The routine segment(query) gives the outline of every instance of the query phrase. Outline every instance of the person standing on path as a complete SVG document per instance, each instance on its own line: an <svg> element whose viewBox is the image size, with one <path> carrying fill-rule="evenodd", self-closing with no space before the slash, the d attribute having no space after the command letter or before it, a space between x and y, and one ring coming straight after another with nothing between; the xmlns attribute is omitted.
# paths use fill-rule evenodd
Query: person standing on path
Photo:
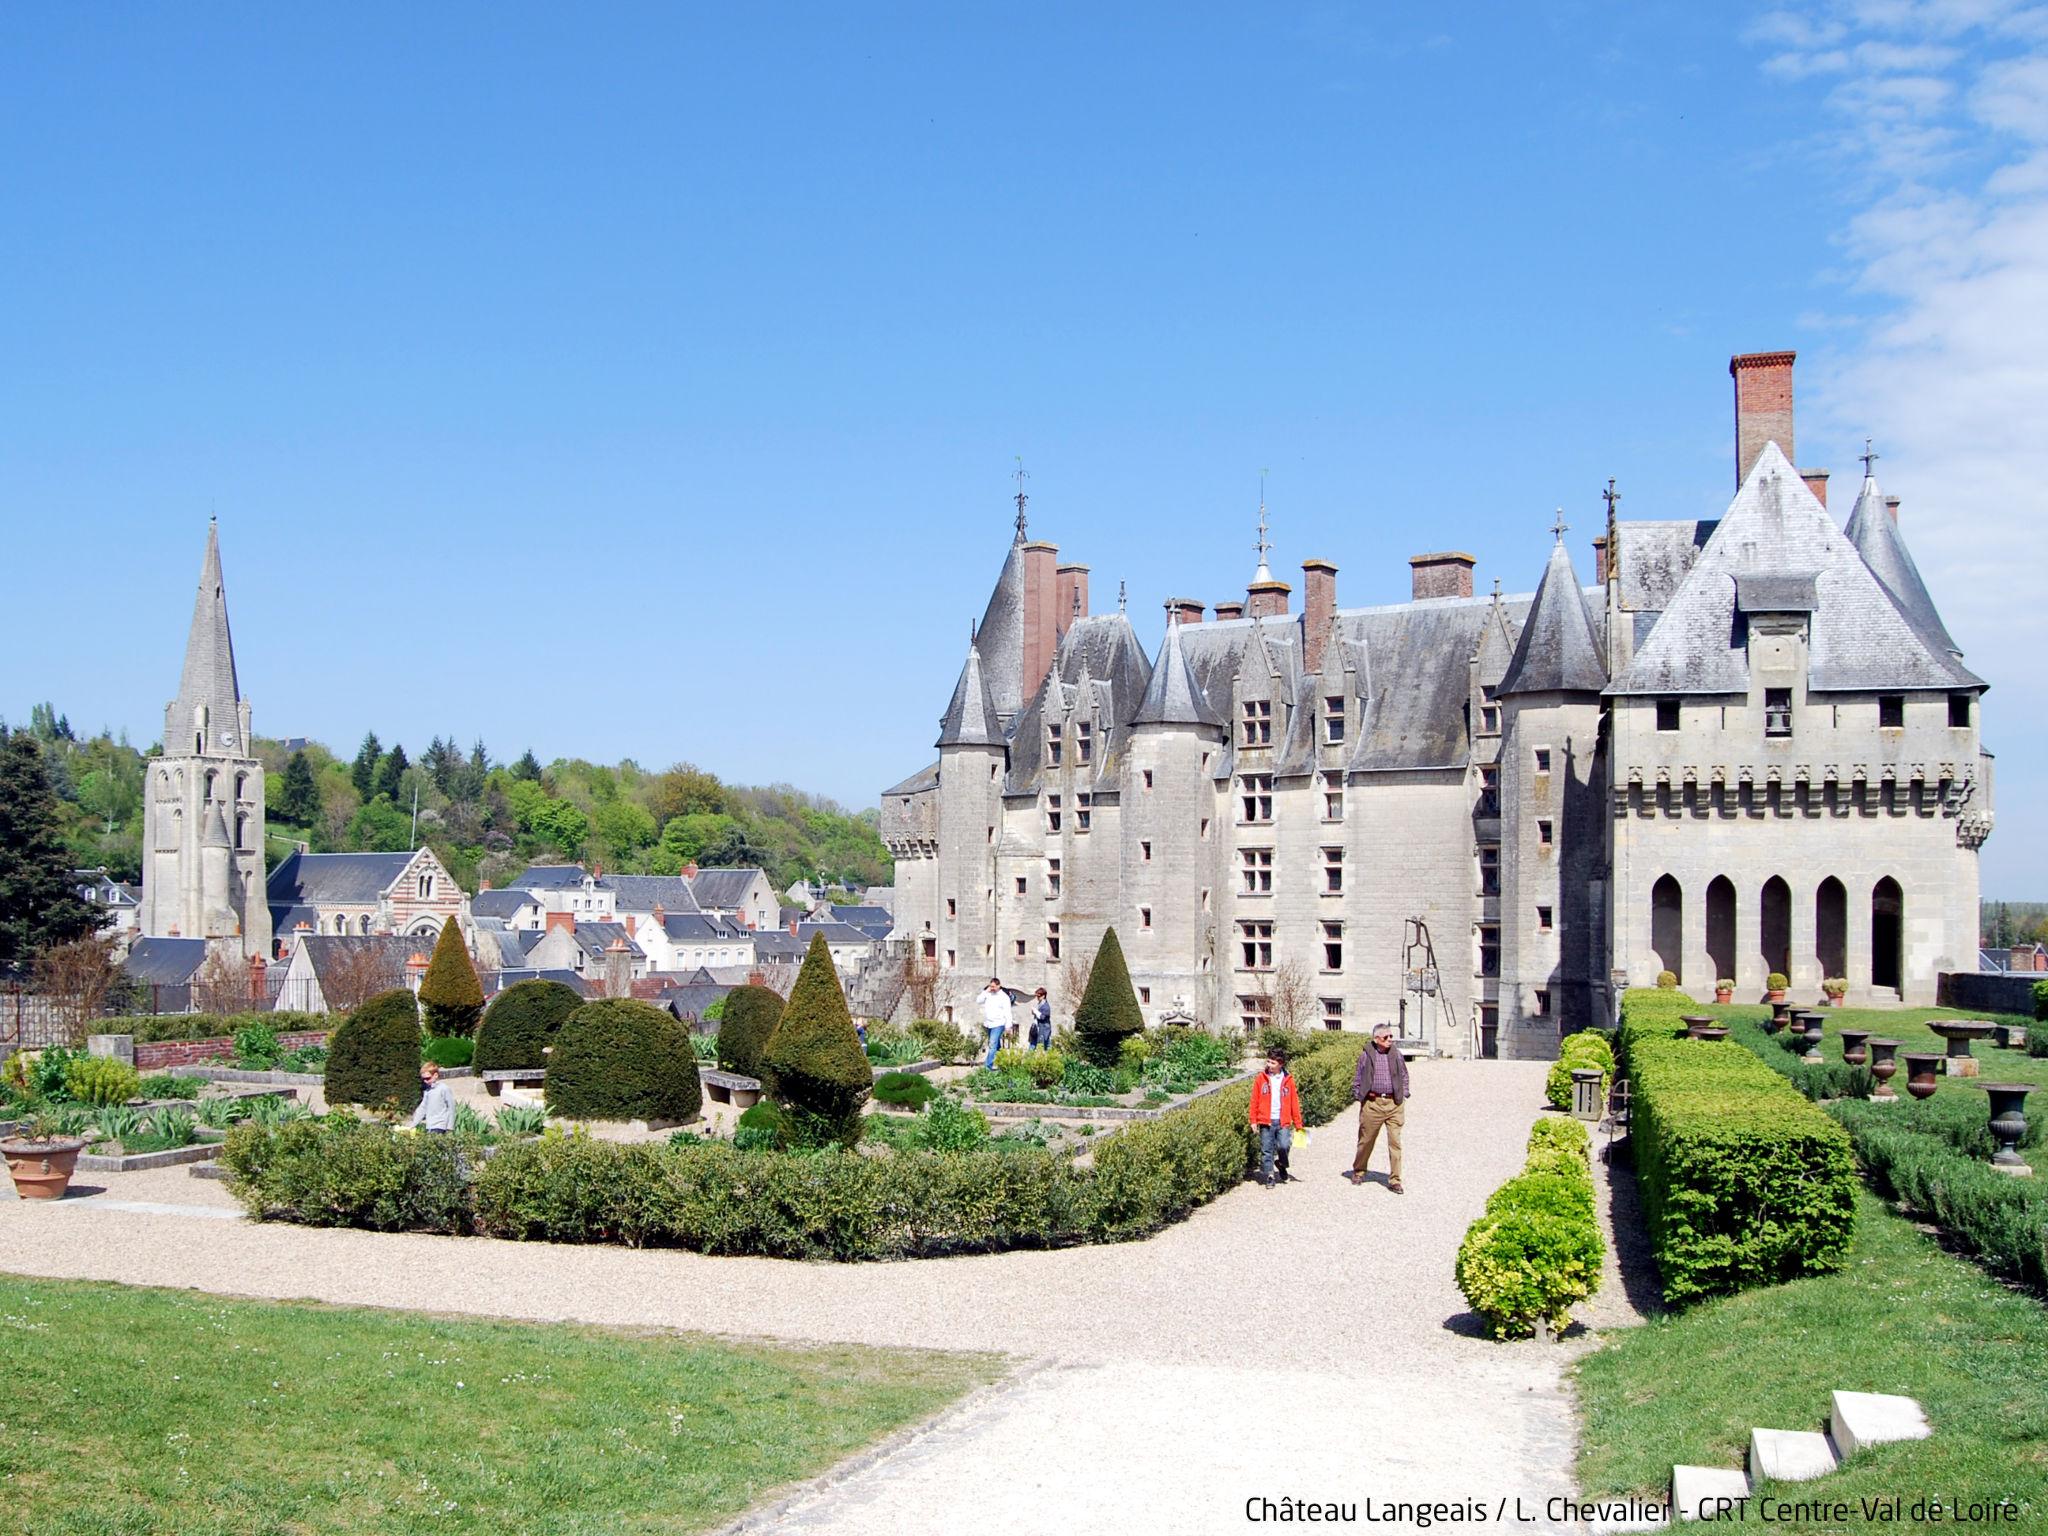
<svg viewBox="0 0 2048 1536"><path fill-rule="evenodd" d="M1050 1049L1053 1034L1050 1005L1046 989L1041 987L1036 990L1032 1010L1032 1019L1027 1042L1030 1047L1040 1049Z"/></svg>
<svg viewBox="0 0 2048 1536"><path fill-rule="evenodd" d="M987 1032L987 1046L984 1064L985 1070L993 1070L1004 1033L1010 1025L1012 1005L1010 998L997 978L992 977L980 1000L983 1027Z"/></svg>
<svg viewBox="0 0 2048 1536"><path fill-rule="evenodd" d="M1254 1080L1248 1115L1259 1136L1260 1160L1259 1183L1273 1188L1277 1158L1278 1183L1292 1180L1289 1163L1293 1134L1304 1129L1296 1082L1287 1069L1286 1055L1277 1050L1268 1053L1264 1071Z"/></svg>
<svg viewBox="0 0 2048 1536"><path fill-rule="evenodd" d="M408 1123L408 1127L420 1129L432 1134L445 1134L453 1131L455 1122L455 1107L452 1092L441 1080L441 1067L430 1059L421 1063L420 1074L424 1092Z"/></svg>
<svg viewBox="0 0 2048 1536"><path fill-rule="evenodd" d="M1360 1106L1356 1155L1349 1177L1354 1186L1366 1181L1368 1163L1381 1129L1386 1129L1390 1166L1389 1191L1403 1194L1401 1138L1410 1088L1408 1066L1402 1054L1393 1047L1393 1026L1384 1022L1375 1027L1371 1043L1361 1053L1354 1076L1353 1096Z"/></svg>

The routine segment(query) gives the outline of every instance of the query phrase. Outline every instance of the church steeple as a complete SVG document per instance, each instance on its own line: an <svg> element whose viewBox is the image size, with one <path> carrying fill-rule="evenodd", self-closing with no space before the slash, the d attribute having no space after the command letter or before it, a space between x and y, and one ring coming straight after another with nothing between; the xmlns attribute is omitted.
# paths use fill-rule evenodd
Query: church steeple
<svg viewBox="0 0 2048 1536"><path fill-rule="evenodd" d="M248 750L247 727L238 686L219 550L217 522L210 521L206 549L198 586L178 694L167 710L164 747L167 754L243 756Z"/></svg>

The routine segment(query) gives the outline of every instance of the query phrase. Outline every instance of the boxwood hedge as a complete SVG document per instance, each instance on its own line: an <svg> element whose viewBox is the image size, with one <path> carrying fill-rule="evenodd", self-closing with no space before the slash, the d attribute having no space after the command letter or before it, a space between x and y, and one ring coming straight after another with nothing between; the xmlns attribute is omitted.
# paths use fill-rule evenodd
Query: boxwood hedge
<svg viewBox="0 0 2048 1536"><path fill-rule="evenodd" d="M1632 1087L1631 1139L1647 1225L1667 1301L1673 1304L1842 1268L1854 1227L1855 1165L1844 1130L1741 1044L1683 1039L1680 1016L1698 1005L1676 990L1636 989L1624 994L1620 1040Z"/></svg>
<svg viewBox="0 0 2048 1536"><path fill-rule="evenodd" d="M1457 1256L1456 1273L1461 1290L1497 1338L1529 1337L1540 1323L1560 1332L1568 1323L1571 1306L1597 1290L1604 1256L1588 1162L1588 1139L1579 1121L1543 1120L1531 1130L1525 1169L1493 1192L1482 1215L1468 1229Z"/></svg>
<svg viewBox="0 0 2048 1536"><path fill-rule="evenodd" d="M584 1120L620 1121L633 1119L683 1121L694 1119L701 1109L701 1086L694 1054L683 1026L665 1011L646 1002L628 998L608 998L583 1004L560 1026L549 1060L543 1093L549 1114Z"/></svg>
<svg viewBox="0 0 2048 1536"><path fill-rule="evenodd" d="M353 1105L402 1113L410 1112L421 1100L422 1037L416 1000L407 988L396 988L374 996L348 1016L330 1037L323 1092L329 1105Z"/></svg>
<svg viewBox="0 0 2048 1536"><path fill-rule="evenodd" d="M544 1049L552 1044L560 1025L585 1001L575 989L560 982L536 979L517 983L501 992L490 1004L479 1027L473 1064L478 1071L535 1070L545 1066Z"/></svg>

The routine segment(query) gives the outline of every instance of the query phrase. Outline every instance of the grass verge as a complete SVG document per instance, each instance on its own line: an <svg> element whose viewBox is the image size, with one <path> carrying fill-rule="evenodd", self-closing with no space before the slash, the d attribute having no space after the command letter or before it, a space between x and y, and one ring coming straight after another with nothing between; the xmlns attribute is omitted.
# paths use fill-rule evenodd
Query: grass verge
<svg viewBox="0 0 2048 1536"><path fill-rule="evenodd" d="M1867 1193L1859 1192L1858 1231L1844 1272L1725 1297L1614 1335L1577 1365L1576 1382L1583 1427L1577 1474L1586 1495L1660 1491L1667 1487L1672 1463L1740 1467L1751 1427L1821 1429L1832 1389L1902 1393L1920 1400L1935 1430L1930 1440L1878 1447L1822 1481L1760 1489L1786 1498L1942 1498L1952 1513L1943 1521L1870 1521L1890 1529L1949 1529L1955 1500L2014 1500L2018 1518L1994 1523L2015 1531L2048 1527L2048 1309L1956 1258ZM1773 1520L1778 1531L1815 1533L1864 1528L1865 1522ZM1748 1522L1763 1523L1753 1503Z"/></svg>
<svg viewBox="0 0 2048 1536"><path fill-rule="evenodd" d="M926 1416L999 1373L987 1357L836 1347L751 1346L691 1337L224 1299L195 1293L0 1277L0 1326L13 1332L0 1468L12 1528L59 1536L227 1536L416 1531L553 1536L699 1531L735 1516L778 1486L813 1475L886 1434Z"/></svg>

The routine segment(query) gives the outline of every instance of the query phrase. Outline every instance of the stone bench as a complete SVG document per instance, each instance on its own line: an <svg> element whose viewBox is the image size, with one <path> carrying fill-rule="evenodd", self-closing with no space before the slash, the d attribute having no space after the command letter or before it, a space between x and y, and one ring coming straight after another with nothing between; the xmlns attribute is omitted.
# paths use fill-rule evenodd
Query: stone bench
<svg viewBox="0 0 2048 1536"><path fill-rule="evenodd" d="M487 1093L493 1097L500 1097L506 1084L517 1086L542 1084L546 1076L545 1069L511 1069L489 1070L477 1074L484 1085Z"/></svg>
<svg viewBox="0 0 2048 1536"><path fill-rule="evenodd" d="M740 1109L748 1108L758 1103L762 1095L762 1085L759 1079L715 1068L702 1067L699 1073L707 1096L714 1102L731 1104Z"/></svg>

